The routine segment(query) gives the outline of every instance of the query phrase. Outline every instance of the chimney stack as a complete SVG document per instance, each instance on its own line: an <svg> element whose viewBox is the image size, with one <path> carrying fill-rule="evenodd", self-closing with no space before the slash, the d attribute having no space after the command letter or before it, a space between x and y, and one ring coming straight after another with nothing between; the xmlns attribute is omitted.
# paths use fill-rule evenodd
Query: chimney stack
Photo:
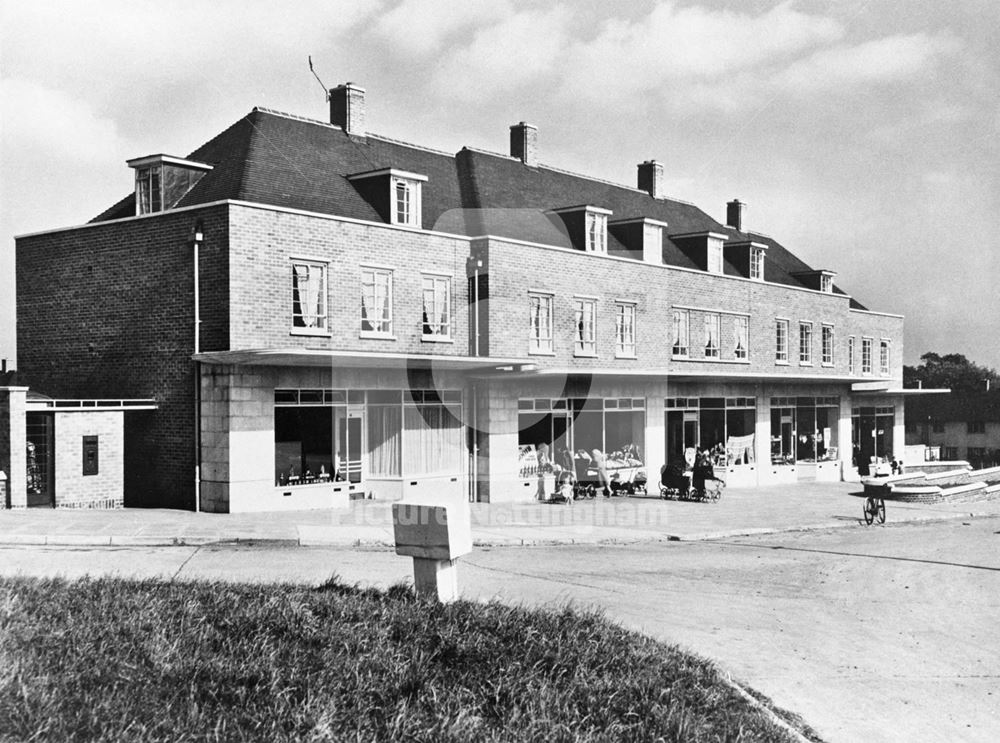
<svg viewBox="0 0 1000 743"><path fill-rule="evenodd" d="M533 166L538 166L538 128L523 121L510 127L510 155L519 159L526 165Z"/></svg>
<svg viewBox="0 0 1000 743"><path fill-rule="evenodd" d="M329 90L330 114L330 123L340 127L348 134L362 137L366 136L365 105L365 89L358 86L350 81Z"/></svg>
<svg viewBox="0 0 1000 743"><path fill-rule="evenodd" d="M654 160L648 160L637 165L637 188L646 192L655 199L662 199L666 198L664 182L664 168L662 164Z"/></svg>
<svg viewBox="0 0 1000 743"><path fill-rule="evenodd" d="M727 203L727 210L726 225L738 231L745 231L745 215L747 204L735 199Z"/></svg>

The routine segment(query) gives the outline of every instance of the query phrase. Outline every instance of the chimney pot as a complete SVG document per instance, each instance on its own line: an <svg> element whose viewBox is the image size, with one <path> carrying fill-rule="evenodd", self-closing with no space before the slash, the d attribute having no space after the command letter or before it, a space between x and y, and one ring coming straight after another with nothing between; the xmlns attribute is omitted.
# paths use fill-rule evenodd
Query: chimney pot
<svg viewBox="0 0 1000 743"><path fill-rule="evenodd" d="M538 166L538 128L523 121L510 127L510 155L519 159L525 164L531 166Z"/></svg>
<svg viewBox="0 0 1000 743"><path fill-rule="evenodd" d="M664 180L664 168L662 164L654 160L648 160L637 165L637 187L641 190L646 191L651 196L656 199L661 199L666 198Z"/></svg>
<svg viewBox="0 0 1000 743"><path fill-rule="evenodd" d="M745 231L745 215L747 204L736 199L727 203L727 215L726 222L727 226L741 232Z"/></svg>
<svg viewBox="0 0 1000 743"><path fill-rule="evenodd" d="M351 82L347 82L329 90L330 114L330 123L340 127L348 134L362 137L366 136L365 103L365 89Z"/></svg>

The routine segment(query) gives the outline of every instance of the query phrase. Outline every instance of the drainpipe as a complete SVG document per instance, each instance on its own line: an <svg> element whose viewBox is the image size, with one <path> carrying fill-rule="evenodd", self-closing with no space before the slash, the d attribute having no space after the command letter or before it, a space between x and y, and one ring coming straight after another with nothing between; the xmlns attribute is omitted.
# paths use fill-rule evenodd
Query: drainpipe
<svg viewBox="0 0 1000 743"><path fill-rule="evenodd" d="M193 261L194 317L193 340L194 354L198 355L200 351L200 279L199 275L200 261L200 249L203 238L203 222L199 219L195 224L192 237ZM194 426L195 468L194 477L195 509L196 513L201 511L200 482L201 445L200 427L201 401L200 387L201 363L196 360L194 371Z"/></svg>

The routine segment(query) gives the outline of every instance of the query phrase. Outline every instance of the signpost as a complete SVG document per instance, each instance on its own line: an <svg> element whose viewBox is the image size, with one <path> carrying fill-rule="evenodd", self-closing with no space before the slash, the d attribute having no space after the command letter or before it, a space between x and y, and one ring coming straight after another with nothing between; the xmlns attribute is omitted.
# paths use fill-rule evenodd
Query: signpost
<svg viewBox="0 0 1000 743"><path fill-rule="evenodd" d="M472 551L470 510L467 503L441 504L423 504L412 502L393 503L393 516L396 554L413 557L415 590L418 596L431 596L444 603L458 599L457 558Z"/></svg>

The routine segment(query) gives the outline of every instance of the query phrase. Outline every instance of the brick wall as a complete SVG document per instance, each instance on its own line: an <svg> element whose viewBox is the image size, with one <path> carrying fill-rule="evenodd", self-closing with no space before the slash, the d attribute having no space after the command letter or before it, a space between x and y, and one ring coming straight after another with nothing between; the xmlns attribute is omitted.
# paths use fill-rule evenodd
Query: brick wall
<svg viewBox="0 0 1000 743"><path fill-rule="evenodd" d="M156 398L159 410L126 414L126 505L193 508L194 438L193 289L192 234L196 220L203 220L205 238L201 250L202 350L214 350L228 347L227 205L193 210L175 211L18 238L16 244L19 368L21 379L35 390L54 397L86 398L95 397Z"/></svg>
<svg viewBox="0 0 1000 743"><path fill-rule="evenodd" d="M253 207L232 207L230 281L232 303L231 336L232 348L258 348L263 347L339 349L428 354L468 355L468 323L466 259L469 254L469 240L375 225L368 225ZM329 334L324 336L292 335L291 257L314 258L329 262L328 298ZM361 264L393 268L393 340L360 338ZM431 343L422 341L421 271L452 276L453 343Z"/></svg>
<svg viewBox="0 0 1000 743"><path fill-rule="evenodd" d="M856 364L860 382L861 335L874 337L873 361L878 378L878 340L891 338L891 378L902 380L902 318L850 310L848 297L759 282L558 249L491 239L475 246L488 259L490 354L501 356L524 356L528 350L528 291L550 292L555 296L554 313L555 356L537 358L542 366L586 368L667 369L676 374L720 373L814 376L848 376L848 335L857 335ZM597 359L573 356L575 333L574 296L597 297ZM637 359L615 359L615 300L634 302L637 308ZM672 307L690 307L690 360L671 359ZM704 360L705 312L720 313L721 352L718 360ZM734 316L749 315L749 361L740 363L735 357ZM775 322L778 317L789 319L789 364L775 364ZM813 322L812 364L799 364L799 320ZM821 328L824 323L834 327L834 364L822 365Z"/></svg>
<svg viewBox="0 0 1000 743"><path fill-rule="evenodd" d="M55 414L54 429L54 452L55 456L54 479L55 504L57 508L119 508L123 506L124 453L123 420L124 413L120 411L75 411ZM83 436L98 436L98 472L94 475L83 475Z"/></svg>

